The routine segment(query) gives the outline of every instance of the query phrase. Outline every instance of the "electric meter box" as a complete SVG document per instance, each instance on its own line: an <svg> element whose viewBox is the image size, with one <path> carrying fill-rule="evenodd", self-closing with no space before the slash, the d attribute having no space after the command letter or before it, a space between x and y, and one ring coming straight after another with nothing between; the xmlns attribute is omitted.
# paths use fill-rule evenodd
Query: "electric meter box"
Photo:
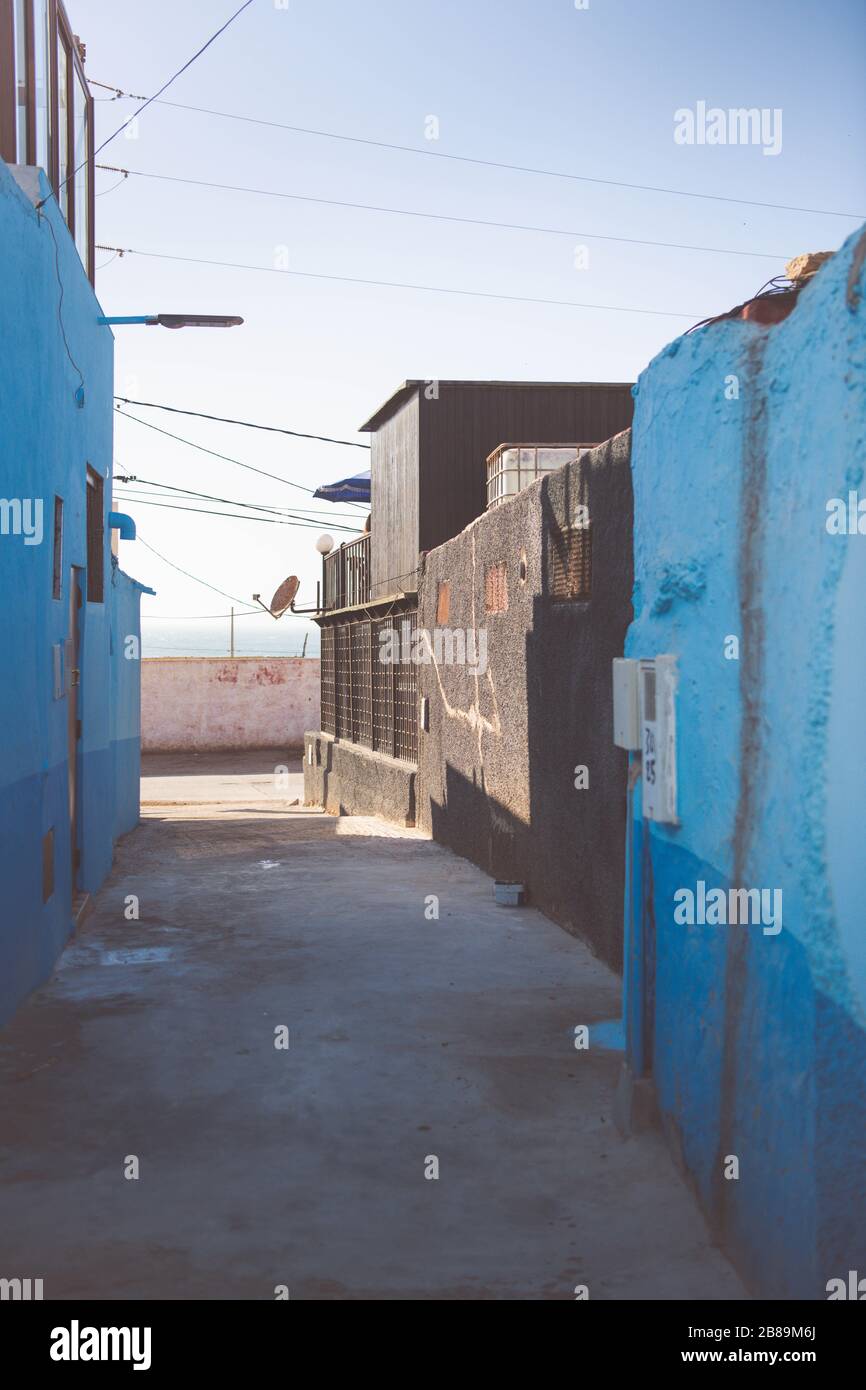
<svg viewBox="0 0 866 1390"><path fill-rule="evenodd" d="M613 715L614 745L630 751L638 751L641 747L640 705L639 692L639 671L640 663L637 659L613 658Z"/></svg>
<svg viewBox="0 0 866 1390"><path fill-rule="evenodd" d="M676 659L673 655L661 655L652 660L640 660L639 665L642 772L642 808L644 818L667 824L677 824L676 729L675 697L677 682Z"/></svg>

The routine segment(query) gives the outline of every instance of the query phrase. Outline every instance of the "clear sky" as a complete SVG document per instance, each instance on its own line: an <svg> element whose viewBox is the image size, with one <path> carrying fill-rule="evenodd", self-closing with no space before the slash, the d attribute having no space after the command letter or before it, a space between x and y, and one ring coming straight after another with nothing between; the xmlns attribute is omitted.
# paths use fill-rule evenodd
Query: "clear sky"
<svg viewBox="0 0 866 1390"><path fill-rule="evenodd" d="M112 247L268 268L258 271L97 252L97 290L106 313L189 312L242 314L246 326L225 333L117 328L117 391L122 395L364 442L356 429L405 378L631 380L663 345L699 319L746 299L800 251L834 249L866 218L866 6L862 0L593 0L582 10L571 0L376 0L257 0L165 96L172 102L431 151L637 184L849 214L788 211L518 172L282 130L159 105L145 111L135 139L117 138L99 161L144 172L341 201L560 229L564 235L465 225L134 177L97 174L97 240ZM87 45L88 77L149 96L238 8L238 0L66 0L73 26ZM301 602L310 599L318 572L314 531L192 515L130 504L142 536L176 563L234 595L266 594L290 571L302 577ZM117 470L227 498L279 506L305 504L301 493L179 445L134 423L117 421ZM310 488L368 466L363 452L141 410L148 421ZM710 107L781 109L782 151L767 156L760 145L677 144L674 113L702 101ZM226 603L168 568L140 545L122 543L122 566L159 591L142 609L152 615L224 613ZM277 264L294 271L667 312L670 316L468 297L272 273ZM97 104L97 141L135 110L134 101ZM726 248L709 253L594 239L591 234Z"/></svg>

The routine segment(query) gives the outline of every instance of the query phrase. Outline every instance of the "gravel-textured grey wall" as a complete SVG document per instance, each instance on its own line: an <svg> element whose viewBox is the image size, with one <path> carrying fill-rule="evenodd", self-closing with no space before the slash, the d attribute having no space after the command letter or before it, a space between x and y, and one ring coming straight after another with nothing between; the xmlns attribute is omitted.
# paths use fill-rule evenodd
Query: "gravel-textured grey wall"
<svg viewBox="0 0 866 1390"><path fill-rule="evenodd" d="M416 769L414 764L398 761L360 745L334 739L331 735L320 732L307 732L304 739L304 804L320 806L332 815L377 815L405 826L413 826L415 822Z"/></svg>
<svg viewBox="0 0 866 1390"><path fill-rule="evenodd" d="M587 942L608 962L621 969L627 755L613 745L611 659L621 653L632 612L632 498L629 430L571 465L539 481L424 557L419 585L419 625L434 634L440 581L450 582L449 629L487 629L487 673L441 661L419 667L419 692L429 698L429 731L420 733L417 821L438 839L497 877L525 882L534 904ZM553 602L549 593L553 537L573 519L578 504L588 505L592 534L592 587L589 601ZM485 613L485 575L489 567L505 562L508 611ZM575 789L575 768L588 768L588 789ZM520 564L525 556L526 579L520 580Z"/></svg>

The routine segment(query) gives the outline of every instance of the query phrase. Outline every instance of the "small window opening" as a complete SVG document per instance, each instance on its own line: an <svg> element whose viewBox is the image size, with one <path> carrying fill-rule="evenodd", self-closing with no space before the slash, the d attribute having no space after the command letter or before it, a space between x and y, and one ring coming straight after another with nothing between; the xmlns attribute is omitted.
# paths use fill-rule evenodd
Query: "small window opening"
<svg viewBox="0 0 866 1390"><path fill-rule="evenodd" d="M450 607L451 587L449 581L441 581L438 586L437 601L436 624L441 627L447 625L450 615Z"/></svg>
<svg viewBox="0 0 866 1390"><path fill-rule="evenodd" d="M63 499L55 495L54 502L53 559L52 597L60 600L62 593L62 546L63 524Z"/></svg>
<svg viewBox="0 0 866 1390"><path fill-rule="evenodd" d="M87 535L87 598L89 602L103 602L104 592L104 510L103 505L104 479L88 465L87 472L87 506L86 513Z"/></svg>
<svg viewBox="0 0 866 1390"><path fill-rule="evenodd" d="M592 557L592 533L591 526L568 528L551 538L552 552L552 562L550 592L553 602L586 601L591 597Z"/></svg>
<svg viewBox="0 0 866 1390"><path fill-rule="evenodd" d="M485 608L488 613L495 613L507 611L508 606L507 593L507 570L504 562L500 562L487 569L485 579Z"/></svg>

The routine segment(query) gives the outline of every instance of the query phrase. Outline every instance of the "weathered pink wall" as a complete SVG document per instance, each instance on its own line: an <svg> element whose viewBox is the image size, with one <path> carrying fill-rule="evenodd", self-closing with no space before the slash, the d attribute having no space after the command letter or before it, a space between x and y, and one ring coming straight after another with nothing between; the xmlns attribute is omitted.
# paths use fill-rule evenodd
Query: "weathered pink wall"
<svg viewBox="0 0 866 1390"><path fill-rule="evenodd" d="M191 749L303 747L304 732L319 725L320 660L283 657L195 658L147 658L142 661L141 717L143 751L175 751Z"/></svg>

